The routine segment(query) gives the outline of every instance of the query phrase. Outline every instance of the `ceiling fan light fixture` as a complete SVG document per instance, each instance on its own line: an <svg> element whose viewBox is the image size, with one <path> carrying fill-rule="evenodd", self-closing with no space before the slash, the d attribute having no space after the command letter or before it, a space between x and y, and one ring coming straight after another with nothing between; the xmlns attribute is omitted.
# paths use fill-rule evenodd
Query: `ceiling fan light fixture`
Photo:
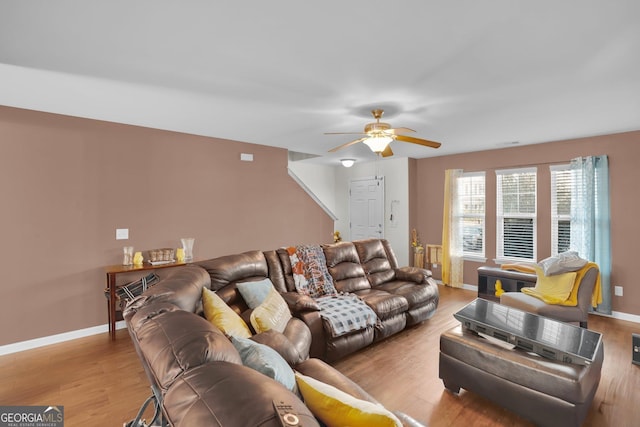
<svg viewBox="0 0 640 427"><path fill-rule="evenodd" d="M355 159L340 159L340 161L345 168L349 168L353 166L355 162Z"/></svg>
<svg viewBox="0 0 640 427"><path fill-rule="evenodd" d="M393 139L392 137L385 135L373 135L363 141L374 153L382 153L385 149Z"/></svg>

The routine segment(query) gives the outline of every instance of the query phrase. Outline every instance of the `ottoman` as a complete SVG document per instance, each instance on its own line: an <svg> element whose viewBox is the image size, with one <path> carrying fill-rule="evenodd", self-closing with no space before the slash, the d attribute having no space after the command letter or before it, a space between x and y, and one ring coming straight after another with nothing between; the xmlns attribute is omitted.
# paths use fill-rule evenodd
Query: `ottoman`
<svg viewBox="0 0 640 427"><path fill-rule="evenodd" d="M563 427L570 426L580 426L584 420L599 384L603 359L603 344L600 345L593 363L587 366L575 365L547 359L516 348L512 349L476 334L460 325L443 333L440 338L439 375L447 389L457 394L461 388L477 393L527 419L538 425Z"/></svg>

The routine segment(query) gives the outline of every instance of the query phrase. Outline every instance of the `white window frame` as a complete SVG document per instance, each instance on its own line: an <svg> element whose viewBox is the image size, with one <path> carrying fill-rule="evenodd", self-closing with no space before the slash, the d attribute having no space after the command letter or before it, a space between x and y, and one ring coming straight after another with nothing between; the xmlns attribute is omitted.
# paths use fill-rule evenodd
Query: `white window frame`
<svg viewBox="0 0 640 427"><path fill-rule="evenodd" d="M471 172L463 173L458 180L458 194L460 210L460 219L459 223L462 227L461 234L464 260L485 262L486 260L486 204L486 174L483 170L478 172ZM460 188L466 182L473 186L472 180L481 177L484 186L484 190L481 195L471 190L471 196L482 197L482 213L465 213L464 205L466 201ZM482 245L479 252L465 250L464 219L472 219L480 222L482 241Z"/></svg>
<svg viewBox="0 0 640 427"><path fill-rule="evenodd" d="M568 162L567 164L557 165L550 165L551 185L551 255L554 256L559 253L558 244L559 237L557 232L558 230L558 225L559 221L571 221L571 214L558 214L557 209L558 172L567 172L571 173L571 166ZM572 181L571 176L568 180Z"/></svg>
<svg viewBox="0 0 640 427"><path fill-rule="evenodd" d="M537 256L537 167L525 167L512 169L496 170L496 224L496 263L523 262L536 262ZM503 211L502 200L502 176L517 174L534 174L534 213L512 213L505 215ZM532 258L516 257L504 255L504 220L507 218L521 218L532 219Z"/></svg>

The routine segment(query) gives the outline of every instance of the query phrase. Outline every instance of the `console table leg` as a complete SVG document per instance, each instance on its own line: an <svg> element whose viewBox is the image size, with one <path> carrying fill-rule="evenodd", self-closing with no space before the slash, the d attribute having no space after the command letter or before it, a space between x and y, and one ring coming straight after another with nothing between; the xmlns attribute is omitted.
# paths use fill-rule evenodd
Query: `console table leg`
<svg viewBox="0 0 640 427"><path fill-rule="evenodd" d="M111 274L107 273L107 284L109 292L108 309L108 313L109 331L111 340L116 340L116 330L115 325L116 315L115 311L116 299L116 285L115 281L116 277L115 274Z"/></svg>

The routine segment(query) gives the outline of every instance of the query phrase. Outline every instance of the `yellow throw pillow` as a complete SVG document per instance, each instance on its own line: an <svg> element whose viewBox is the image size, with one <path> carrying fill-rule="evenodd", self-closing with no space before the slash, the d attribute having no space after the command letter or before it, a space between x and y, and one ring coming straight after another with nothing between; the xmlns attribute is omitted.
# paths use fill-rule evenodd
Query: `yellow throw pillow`
<svg viewBox="0 0 640 427"><path fill-rule="evenodd" d="M537 277L536 287L532 288L523 288L522 292L540 299L548 304L560 304L568 299L574 286L577 273L573 272L549 276L545 276L542 268L535 266Z"/></svg>
<svg viewBox="0 0 640 427"><path fill-rule="evenodd" d="M400 420L392 413L379 404L356 398L332 386L296 372L296 382L307 406L313 414L329 427L402 427Z"/></svg>
<svg viewBox="0 0 640 427"><path fill-rule="evenodd" d="M229 336L233 336L239 338L248 338L252 336L251 332L246 324L241 317L228 306L216 293L205 287L202 290L202 299L205 318L217 327L224 333Z"/></svg>
<svg viewBox="0 0 640 427"><path fill-rule="evenodd" d="M264 301L251 313L250 320L254 330L258 333L264 332L272 329L282 334L292 316L287 304L281 295L272 287Z"/></svg>

